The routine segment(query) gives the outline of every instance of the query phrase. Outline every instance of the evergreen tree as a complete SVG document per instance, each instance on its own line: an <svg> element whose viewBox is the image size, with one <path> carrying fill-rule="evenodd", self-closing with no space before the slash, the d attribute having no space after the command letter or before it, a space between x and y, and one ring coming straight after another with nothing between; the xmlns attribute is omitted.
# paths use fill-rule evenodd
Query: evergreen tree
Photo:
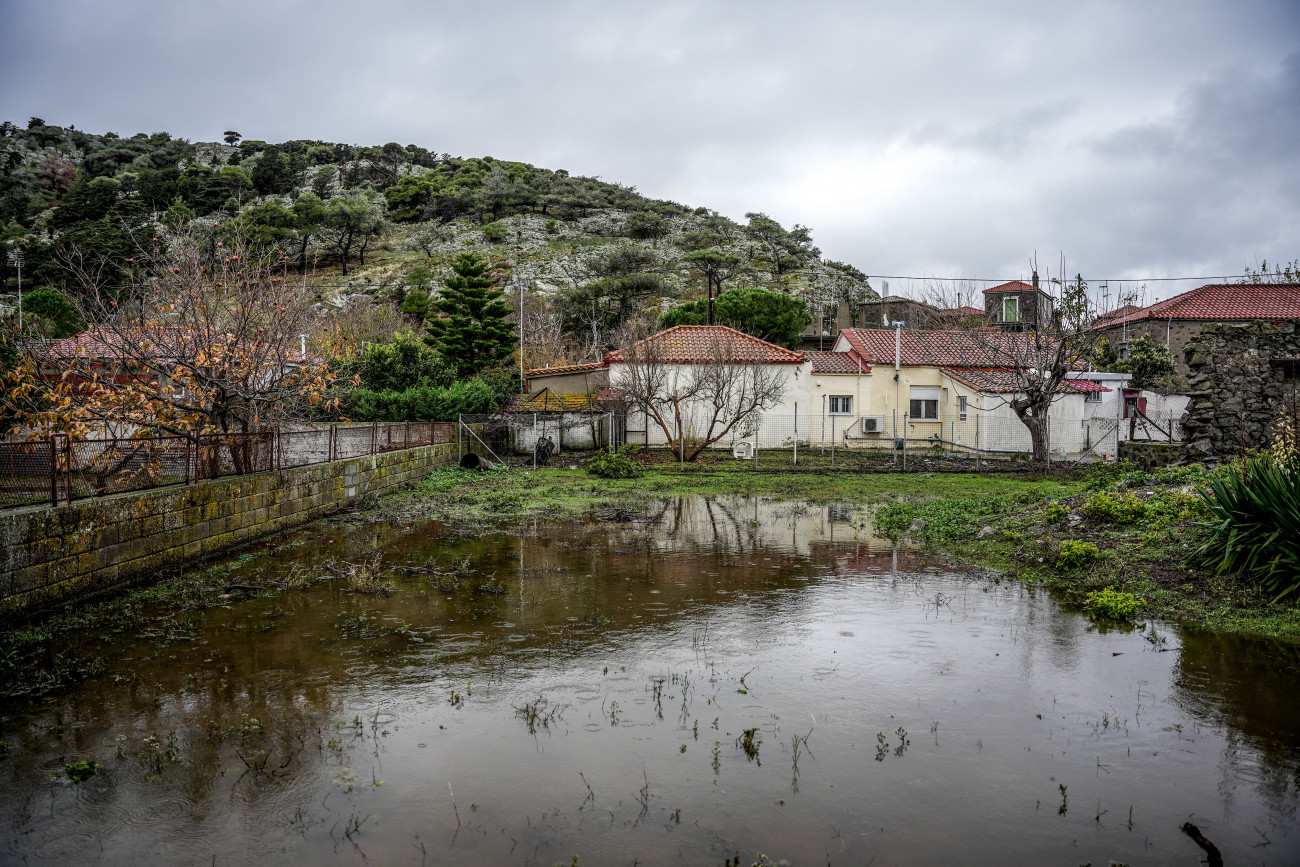
<svg viewBox="0 0 1300 867"><path fill-rule="evenodd" d="M489 266L473 254L467 253L457 257L451 265L456 276L447 278L440 298L430 303L430 313L435 310L444 314L427 322L426 342L438 352L459 377L467 377L504 362L514 350L517 340L512 328L505 320L510 311L500 299L504 292L493 288L494 280L483 276Z"/></svg>

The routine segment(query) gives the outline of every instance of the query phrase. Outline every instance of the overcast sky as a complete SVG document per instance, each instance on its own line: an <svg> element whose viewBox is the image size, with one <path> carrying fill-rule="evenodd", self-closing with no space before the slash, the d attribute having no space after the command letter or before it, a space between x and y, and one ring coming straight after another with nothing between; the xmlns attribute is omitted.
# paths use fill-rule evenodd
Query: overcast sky
<svg viewBox="0 0 1300 867"><path fill-rule="evenodd" d="M269 142L301 137L373 145L395 140L463 156L490 155L636 186L644 194L717 210L736 219L757 209L783 222L808 224L824 254L874 275L1026 277L1035 250L1043 273L1055 276L1064 250L1067 273L1095 279L1235 275L1248 263L1300 258L1300 1L1120 2L984 0L980 2L615 2L329 2L325 0L236 0L207 4L160 0L6 0L0 7L0 118L24 124L31 115L94 132L166 131L196 141L215 141L226 128ZM1198 284L1150 283L1148 301Z"/></svg>

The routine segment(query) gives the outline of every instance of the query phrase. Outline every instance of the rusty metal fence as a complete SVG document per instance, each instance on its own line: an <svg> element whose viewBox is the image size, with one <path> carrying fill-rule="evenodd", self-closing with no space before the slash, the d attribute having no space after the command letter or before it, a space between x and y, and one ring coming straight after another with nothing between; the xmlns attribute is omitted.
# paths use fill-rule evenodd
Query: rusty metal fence
<svg viewBox="0 0 1300 867"><path fill-rule="evenodd" d="M216 478L293 468L417 447L455 442L455 424L434 422L358 425L333 425L301 430L270 430L248 433L130 438L75 439L62 435L15 443L0 443L0 508L62 502Z"/></svg>

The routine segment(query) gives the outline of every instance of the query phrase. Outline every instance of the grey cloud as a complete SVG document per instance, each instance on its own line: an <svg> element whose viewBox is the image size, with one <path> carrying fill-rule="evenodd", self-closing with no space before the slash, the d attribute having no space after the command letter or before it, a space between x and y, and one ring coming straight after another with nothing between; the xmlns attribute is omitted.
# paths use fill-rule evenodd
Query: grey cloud
<svg viewBox="0 0 1300 867"><path fill-rule="evenodd" d="M736 218L753 209L812 226L825 254L873 272L1020 276L1031 252L1064 249L1085 273L1239 269L1246 260L1300 256L1300 175L1296 167L1300 10L1288 0L1231 5L1203 0L1040 2L722 2L391 2L232 0L211 8L158 0L10 0L0 12L0 117L22 123L31 114L97 131L168 131L209 141L229 127L260 139L315 138L361 143L399 141L464 155L491 154L634 185L647 194L712 207Z"/></svg>

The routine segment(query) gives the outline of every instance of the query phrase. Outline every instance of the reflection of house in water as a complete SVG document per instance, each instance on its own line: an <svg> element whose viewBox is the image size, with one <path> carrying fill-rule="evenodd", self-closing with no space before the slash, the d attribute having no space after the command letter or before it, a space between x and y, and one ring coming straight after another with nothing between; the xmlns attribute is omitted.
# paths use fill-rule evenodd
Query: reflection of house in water
<svg viewBox="0 0 1300 867"><path fill-rule="evenodd" d="M852 523L853 520L854 510L851 505L842 503L833 503L827 506L827 521L830 523Z"/></svg>
<svg viewBox="0 0 1300 867"><path fill-rule="evenodd" d="M649 517L656 526L652 544L658 551L671 552L696 550L751 551L761 549L807 556L817 547L827 543L856 543L870 550L890 552L895 543L873 535L871 509L847 504L826 505L788 502L755 497L695 497L670 498L650 508Z"/></svg>

